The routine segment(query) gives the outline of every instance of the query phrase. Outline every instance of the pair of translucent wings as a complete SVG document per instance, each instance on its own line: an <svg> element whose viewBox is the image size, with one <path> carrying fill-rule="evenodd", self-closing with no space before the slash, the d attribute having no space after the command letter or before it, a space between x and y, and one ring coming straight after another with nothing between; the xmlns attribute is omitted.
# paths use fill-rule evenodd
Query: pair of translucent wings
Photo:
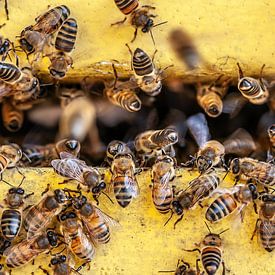
<svg viewBox="0 0 275 275"><path fill-rule="evenodd" d="M60 159L56 159L51 161L51 164L56 171L62 175L63 175L69 178L74 179L80 182L83 182L83 172L88 170L93 171L91 170L95 168L90 168L84 161L80 160L71 154L66 152L61 152L60 155Z"/></svg>

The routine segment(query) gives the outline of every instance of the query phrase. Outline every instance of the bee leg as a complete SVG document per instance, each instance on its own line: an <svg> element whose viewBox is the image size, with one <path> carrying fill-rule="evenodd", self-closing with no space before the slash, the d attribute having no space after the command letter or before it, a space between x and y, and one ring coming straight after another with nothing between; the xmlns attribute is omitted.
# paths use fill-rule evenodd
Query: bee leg
<svg viewBox="0 0 275 275"><path fill-rule="evenodd" d="M184 215L181 215L179 219L177 219L177 220L174 224L174 229L176 229L176 225L182 220Z"/></svg>
<svg viewBox="0 0 275 275"><path fill-rule="evenodd" d="M155 56L158 51L156 48L155 50L151 59L152 59L152 62L154 62L154 60Z"/></svg>
<svg viewBox="0 0 275 275"><path fill-rule="evenodd" d="M36 264L35 263L35 259L32 260L32 265Z"/></svg>
<svg viewBox="0 0 275 275"><path fill-rule="evenodd" d="M66 184L74 179L67 179L62 182L57 184Z"/></svg>
<svg viewBox="0 0 275 275"><path fill-rule="evenodd" d="M4 2L4 6L6 15L6 19L9 20L9 15L8 4L8 0L5 0Z"/></svg>
<svg viewBox="0 0 275 275"><path fill-rule="evenodd" d="M45 269L41 267L43 266L39 266L39 269L42 270L44 274L50 275L48 271Z"/></svg>
<svg viewBox="0 0 275 275"><path fill-rule="evenodd" d="M234 180L234 186L236 186L240 179L239 175L238 177L237 175Z"/></svg>
<svg viewBox="0 0 275 275"><path fill-rule="evenodd" d="M45 190L41 193L41 197L42 196L49 191L50 187L50 184L47 184L47 186Z"/></svg>
<svg viewBox="0 0 275 275"><path fill-rule="evenodd" d="M31 196L34 195L34 192L31 193L24 196L24 199L26 199Z"/></svg>
<svg viewBox="0 0 275 275"><path fill-rule="evenodd" d="M86 262L84 263L76 269L72 269L76 272L78 272L82 269L88 264Z"/></svg>
<svg viewBox="0 0 275 275"><path fill-rule="evenodd" d="M111 24L111 26L117 25L121 25L124 24L125 20L126 22L127 17L126 16L123 20L119 21L116 22Z"/></svg>
<svg viewBox="0 0 275 275"><path fill-rule="evenodd" d="M199 257L196 261L196 274L199 275L200 275L200 273L199 264L198 264L200 261Z"/></svg>
<svg viewBox="0 0 275 275"><path fill-rule="evenodd" d="M25 211L29 209L29 208L33 206L34 205L29 205L22 210Z"/></svg>
<svg viewBox="0 0 275 275"><path fill-rule="evenodd" d="M257 203L256 205L255 201L253 201L253 205L254 211L257 215L258 214L257 207Z"/></svg>
<svg viewBox="0 0 275 275"><path fill-rule="evenodd" d="M255 228L253 232L252 236L250 240L254 240L253 239L258 229L258 223L260 220L261 219L257 219L255 226Z"/></svg>
<svg viewBox="0 0 275 275"><path fill-rule="evenodd" d="M171 209L171 214L167 221L165 222L164 226L166 226L166 224L170 221L173 216L173 214L174 214L172 210Z"/></svg>
<svg viewBox="0 0 275 275"><path fill-rule="evenodd" d="M95 195L93 195L93 199L94 199L97 205L99 205L99 201L97 196Z"/></svg>
<svg viewBox="0 0 275 275"><path fill-rule="evenodd" d="M149 10L152 9L150 10L155 10L156 8L156 7L149 5L142 5L141 7Z"/></svg>
<svg viewBox="0 0 275 275"><path fill-rule="evenodd" d="M193 252L198 251L200 254L201 252L199 248L195 248L193 249L189 249L191 250L185 249L183 249L184 251L189 252Z"/></svg>
<svg viewBox="0 0 275 275"><path fill-rule="evenodd" d="M133 39L129 42L133 43L135 41L137 34L138 29L136 28L135 27L134 35Z"/></svg>

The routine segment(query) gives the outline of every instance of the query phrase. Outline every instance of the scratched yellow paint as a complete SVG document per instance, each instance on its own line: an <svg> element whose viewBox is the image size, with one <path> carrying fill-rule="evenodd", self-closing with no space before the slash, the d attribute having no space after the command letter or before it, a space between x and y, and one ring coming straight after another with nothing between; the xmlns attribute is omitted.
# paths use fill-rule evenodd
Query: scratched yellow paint
<svg viewBox="0 0 275 275"><path fill-rule="evenodd" d="M92 262L90 272L86 269L82 270L81 274L110 275L119 275L158 274L158 270L173 270L179 258L183 258L191 264L195 266L196 253L189 253L182 250L194 248L194 243L198 243L208 231L204 223L204 215L207 208L198 208L187 213L174 231L173 227L174 219L167 226L163 226L168 217L160 214L155 210L151 200L150 181L150 171L140 173L137 177L140 189L140 196L125 209L113 204L103 196L100 199L100 208L120 222L120 227L113 228L109 244L98 247L95 258ZM231 229L222 235L224 243L224 260L231 275L244 275L248 274L259 275L275 274L275 254L266 252L256 240L250 241L257 216L254 212L251 204L246 211L244 223L237 226L232 225L228 220L211 227L214 232L218 232L229 227ZM34 169L20 169L27 176L23 186L27 193L34 191L35 195L28 200L26 204L32 204L38 201L41 193L48 183L54 188L60 188L59 182L63 182L63 178L55 174L52 169ZM46 269L50 259L48 255L42 255L35 261L35 265L30 264L13 272L12 274L43 274L38 268L40 264ZM183 188L192 179L198 175L182 169L176 173L182 177L177 177L174 182L178 189ZM4 172L4 179L15 185L19 184L21 177L15 170L9 170ZM1 202L9 186L1 182ZM234 183L229 175L221 186L229 186ZM106 176L107 183L109 183L110 176L107 171ZM71 188L77 186L73 183L67 186ZM220 269L217 274L222 274ZM206 201L204 204L210 203Z"/></svg>
<svg viewBox="0 0 275 275"><path fill-rule="evenodd" d="M237 75L236 61L240 61L246 74L258 74L262 65L266 64L265 74L273 75L275 68L274 48L275 26L275 1L271 0L262 1L252 0L206 0L202 1L198 0L170 1L164 0L140 0L141 4L152 5L156 7L155 13L159 16L154 19L156 23L168 21L168 23L153 29L157 49L156 64L162 68L168 65L175 64L166 73L183 76L185 80L193 81L199 77L201 79L216 78L221 72L233 77ZM115 59L120 62L119 69L122 77L130 74L130 56L124 43L129 43L133 36L134 28L127 24L110 28L110 24L121 20L125 17L116 7L113 0L88 0L84 1L66 0L42 0L38 1L26 0L9 0L10 21L5 22L4 1L0 1L0 24L7 23L0 31L1 34L8 37L12 40L18 35L24 27L34 24L34 18L48 9L48 5L53 6L64 4L70 8L72 17L77 19L79 26L79 33L75 50L72 55L75 62L74 68L68 72L67 81L78 81L87 75L91 76L108 77L112 76L111 60ZM187 72L185 67L177 60L167 41L168 34L171 29L179 26L185 29L193 38L204 60L212 66L207 70L202 67L195 71ZM150 35L139 32L136 40L130 47L140 47L150 54L154 53L154 47ZM44 77L47 75L48 60L44 58L42 66L37 68Z"/></svg>

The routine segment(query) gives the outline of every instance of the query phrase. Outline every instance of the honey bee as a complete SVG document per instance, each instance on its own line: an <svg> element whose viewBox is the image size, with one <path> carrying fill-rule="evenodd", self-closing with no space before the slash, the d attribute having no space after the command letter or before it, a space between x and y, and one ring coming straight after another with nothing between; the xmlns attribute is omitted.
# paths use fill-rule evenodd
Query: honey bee
<svg viewBox="0 0 275 275"><path fill-rule="evenodd" d="M140 134L136 137L134 142L135 148L138 154L142 159L143 164L146 160L156 156L162 155L162 153L166 153L172 157L176 156L175 155L173 146L178 140L178 134L176 130L172 128L167 128L160 130L152 130L146 131Z"/></svg>
<svg viewBox="0 0 275 275"><path fill-rule="evenodd" d="M275 184L275 165L274 165L270 163L259 161L255 159L245 157L247 158L236 158L231 161L230 168L231 171L235 177L236 181L240 180L248 180L250 179L265 186L265 187L269 187L272 188Z"/></svg>
<svg viewBox="0 0 275 275"><path fill-rule="evenodd" d="M241 157L247 156L251 153L256 150L256 145L251 135L246 130L242 128L238 128L235 132L226 139L223 143L225 149L225 153L228 154L235 154Z"/></svg>
<svg viewBox="0 0 275 275"><path fill-rule="evenodd" d="M156 208L161 214L165 214L169 212L171 208L170 206L173 199L173 188L169 185L171 181L175 178L175 163L172 157L166 156L159 156L156 161L152 168L152 184L153 182L152 194L153 202Z"/></svg>
<svg viewBox="0 0 275 275"><path fill-rule="evenodd" d="M137 34L138 28L141 28L142 32L145 33L150 32L153 42L154 42L153 36L151 30L153 28L162 24L168 23L167 22L167 21L154 25L153 19L151 19L157 16L155 15L150 13L150 10L155 10L155 7L147 5L144 5L140 7L142 8L138 8L139 4L139 0L114 0L115 3L118 8L123 14L127 16L128 15L130 16L129 21L131 25L135 28L134 36L132 40L131 39L131 43L135 41ZM124 20L111 24L111 26L124 24L123 23L126 21L127 17L125 17Z"/></svg>
<svg viewBox="0 0 275 275"><path fill-rule="evenodd" d="M98 243L103 244L110 242L110 225L115 227L119 223L116 221L87 200L86 196L81 195L72 199L73 206L76 211L78 218L82 221L89 236L94 243Z"/></svg>
<svg viewBox="0 0 275 275"><path fill-rule="evenodd" d="M47 232L36 236L34 238L30 239L23 240L17 244L16 244L4 253L6 265L10 268L17 268L22 266L26 264L42 253L47 253L53 248L58 246L58 238L55 232L51 230L47 230Z"/></svg>
<svg viewBox="0 0 275 275"><path fill-rule="evenodd" d="M34 52L40 54L38 53L42 53L46 43L49 42L50 35L56 32L67 19L70 15L70 11L68 7L64 5L62 5L51 9L45 13L39 16L35 19L36 23L33 25L27 27L21 32L19 41L21 46L23 50L30 54Z"/></svg>
<svg viewBox="0 0 275 275"><path fill-rule="evenodd" d="M93 259L95 252L95 248L84 232L83 227L81 222L78 218L76 213L72 211L67 211L59 216L59 220L61 224L60 226L60 230L68 246L71 251L76 257L80 259L85 260L85 262L89 262Z"/></svg>
<svg viewBox="0 0 275 275"><path fill-rule="evenodd" d="M223 273L221 274L225 274L225 266L224 262L222 258L223 254L223 249L222 240L220 236L222 234L228 230L228 229L224 230L218 234L215 234L211 232L207 224L206 224L209 231L209 234L206 235L203 240L199 245L195 245L199 247L191 250L188 250L184 249L184 251L191 252L197 251L200 253L201 259L204 269L208 275L209 274L214 275L217 271L218 270L221 263L222 263L223 269Z"/></svg>
<svg viewBox="0 0 275 275"><path fill-rule="evenodd" d="M27 239L31 239L38 234L52 221L53 217L57 215L62 211L63 207L68 200L68 199L64 191L60 189L57 189L52 192L48 192L49 190L49 185L46 190L41 194L45 193L44 194L41 200L36 204L31 207L28 211L26 215L23 223L24 227L27 232Z"/></svg>
<svg viewBox="0 0 275 275"><path fill-rule="evenodd" d="M70 67L74 64L70 54L74 48L76 40L77 30L77 22L74 18L70 18L65 21L60 29L57 34L55 42L55 52L49 56L51 63L48 69L50 73L54 78L59 79L63 78L65 76L68 69Z"/></svg>
<svg viewBox="0 0 275 275"><path fill-rule="evenodd" d="M15 107L13 106L9 100L4 100L2 104L2 118L4 127L10 132L16 132L20 130L23 124L24 119L24 115L23 111L19 110Z"/></svg>
<svg viewBox="0 0 275 275"><path fill-rule="evenodd" d="M151 96L156 96L161 92L162 86L161 80L161 76L164 70L168 68L168 67L162 70L156 69L154 64L153 62L156 51L155 52L152 59L150 58L148 54L143 51L142 49L138 48L133 53L127 43L126 45L128 48L132 58L131 59L131 66L134 72L134 78L139 88L148 95Z"/></svg>
<svg viewBox="0 0 275 275"><path fill-rule="evenodd" d="M6 240L11 241L16 237L18 236L21 227L22 221L22 214L24 202L25 199L34 194L32 193L24 196L24 189L23 189L19 187L16 188L14 187L9 189L8 193L4 201L7 207L3 210L1 218L1 229L3 236ZM22 180L20 185L22 184L23 180Z"/></svg>
<svg viewBox="0 0 275 275"><path fill-rule="evenodd" d="M117 140L114 140L110 142L107 147L106 154L105 162L106 162L110 167L116 155L120 153L130 153L131 155L131 151L127 145L127 144L121 141Z"/></svg>
<svg viewBox="0 0 275 275"><path fill-rule="evenodd" d="M226 190L224 193L214 200L208 208L205 215L206 219L211 222L218 222L232 213L236 211L237 213L241 215L241 219L243 222L243 217L244 213L243 212L245 208L250 202L254 202L254 209L256 206L255 201L258 197L257 187L251 183L247 185L242 184L236 185L236 186Z"/></svg>
<svg viewBox="0 0 275 275"><path fill-rule="evenodd" d="M140 110L141 108L141 102L139 98L135 92L132 88L132 83L129 82L129 81L125 83L125 82L117 84L118 75L114 65L112 64L115 79L114 83L112 87L106 87L104 91L104 93L107 98L111 103L124 109L130 112L136 112Z"/></svg>
<svg viewBox="0 0 275 275"><path fill-rule="evenodd" d="M166 271L159 271L159 273L174 273L174 275L203 275L203 273L200 273L198 266L198 264L196 264L196 270L190 267L190 264L182 260L178 260L177 266L176 270Z"/></svg>
<svg viewBox="0 0 275 275"><path fill-rule="evenodd" d="M51 161L60 157L60 153L62 152L66 152L71 154L75 156L77 156L80 151L80 144L77 140L71 139L64 139L54 144L48 144L43 146L37 145L27 145L23 146L23 151L25 155L26 156L22 158L22 162L24 165L39 166L50 166Z"/></svg>
<svg viewBox="0 0 275 275"><path fill-rule="evenodd" d="M216 173L212 171L201 175L190 182L188 186L185 190L180 190L175 196L171 204L172 208L172 214L166 223L168 222L174 213L180 216L174 224L175 229L176 224L181 221L184 215L184 210L189 210L196 206L197 203L200 204L200 202L211 195L220 184L220 179Z"/></svg>
<svg viewBox="0 0 275 275"><path fill-rule="evenodd" d="M71 274L76 273L78 274L81 269L87 264L85 263L83 264L76 269L74 268L73 267L69 261L68 257L67 257L64 255L57 255L51 259L50 264L49 266L51 267L53 271L53 275L67 275ZM40 268L45 274L50 275L50 273L45 269L41 267L43 266L39 266L39 270Z"/></svg>
<svg viewBox="0 0 275 275"><path fill-rule="evenodd" d="M269 161L274 161L275 155L275 124L272 124L268 129L268 134L270 142L270 149L268 150L267 159Z"/></svg>
<svg viewBox="0 0 275 275"><path fill-rule="evenodd" d="M262 200L259 213L259 217L257 220L256 224L255 229L251 238L251 240L253 239L257 231L259 232L259 236L263 247L266 251L271 252L274 250L275 246L275 213L275 197L274 195L265 193L260 196L261 202Z"/></svg>
<svg viewBox="0 0 275 275"><path fill-rule="evenodd" d="M256 79L251 77L244 77L243 73L239 64L238 62L237 64L239 71L239 73L238 88L242 95L246 98L253 104L259 105L263 104L267 101L269 96L269 92L267 88L267 84L263 78L262 77L262 73L265 66L266 65L263 65L261 70L260 75L261 76L259 80Z"/></svg>
<svg viewBox="0 0 275 275"><path fill-rule="evenodd" d="M198 103L203 109L208 116L213 117L217 117L222 113L223 109L223 103L222 99L225 95L227 92L228 85L228 81L225 81L222 86L221 84L220 86L216 85L216 82L222 77L219 77L215 82L210 85L204 85L198 84L197 93L197 99Z"/></svg>
<svg viewBox="0 0 275 275"><path fill-rule="evenodd" d="M7 145L1 145L0 148L0 178L2 181L2 174L6 168L11 168L16 167L16 166L22 157L22 151L18 145L14 143Z"/></svg>
<svg viewBox="0 0 275 275"><path fill-rule="evenodd" d="M116 199L119 205L124 208L127 207L133 198L137 197L139 191L137 181L135 175L135 165L132 154L126 153L120 153L115 156L111 166L111 171L112 175L111 182Z"/></svg>
<svg viewBox="0 0 275 275"><path fill-rule="evenodd" d="M61 152L60 155L61 159L56 159L51 161L51 165L52 165L56 173L64 177L69 177L67 178L73 179L79 182L80 186L84 188L86 192L87 191L92 192L93 196L96 201L101 192L106 189L106 184L104 181L104 175L100 174L97 168L93 168L88 166L85 162L78 159L72 155L67 153Z"/></svg>
<svg viewBox="0 0 275 275"><path fill-rule="evenodd" d="M216 140L210 140L210 135L206 119L203 113L199 113L192 116L187 119L187 125L195 140L199 147L199 149L195 157L190 162L194 164L195 163L200 173L203 173L207 171L211 168L218 165L220 163L224 164L223 157L225 153L225 148L221 143Z"/></svg>

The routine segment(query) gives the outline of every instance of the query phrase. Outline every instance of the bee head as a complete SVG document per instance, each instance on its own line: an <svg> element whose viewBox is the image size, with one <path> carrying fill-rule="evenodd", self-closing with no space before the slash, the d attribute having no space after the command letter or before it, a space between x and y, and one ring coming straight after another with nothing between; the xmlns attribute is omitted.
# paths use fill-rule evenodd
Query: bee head
<svg viewBox="0 0 275 275"><path fill-rule="evenodd" d="M258 194L256 185L255 185L251 183L247 185L249 186L248 187L251 192L253 200L256 200L258 198Z"/></svg>
<svg viewBox="0 0 275 275"><path fill-rule="evenodd" d="M212 167L212 160L204 156L199 156L197 159L197 167L200 173L202 173L206 171Z"/></svg>
<svg viewBox="0 0 275 275"><path fill-rule="evenodd" d="M179 201L178 200L174 200L172 203L172 208L174 212L178 215L182 215L183 214L183 210L182 206L181 206Z"/></svg>
<svg viewBox="0 0 275 275"><path fill-rule="evenodd" d="M238 158L236 158L232 160L230 166L230 168L233 174L238 174L240 171L240 162Z"/></svg>
<svg viewBox="0 0 275 275"><path fill-rule="evenodd" d="M58 203L61 204L65 203L66 200L67 202L67 197L64 191L60 189L56 189L55 191L54 189L55 198Z"/></svg>
<svg viewBox="0 0 275 275"><path fill-rule="evenodd" d="M268 129L268 134L270 137L274 137L275 135L275 124L271 125Z"/></svg>
<svg viewBox="0 0 275 275"><path fill-rule="evenodd" d="M57 256L52 259L51 260L51 265L55 265L66 262L66 256L64 255L59 255L61 256Z"/></svg>
<svg viewBox="0 0 275 275"><path fill-rule="evenodd" d="M142 28L142 32L145 33L150 31L150 30L154 25L153 19L149 18L146 23L144 27Z"/></svg>
<svg viewBox="0 0 275 275"><path fill-rule="evenodd" d="M24 38L21 38L19 41L20 44L22 49L29 53L33 52L34 51L34 47Z"/></svg>
<svg viewBox="0 0 275 275"><path fill-rule="evenodd" d="M47 238L49 242L52 247L56 247L58 243L58 238L57 234L53 231L52 230L48 230L47 233Z"/></svg>

